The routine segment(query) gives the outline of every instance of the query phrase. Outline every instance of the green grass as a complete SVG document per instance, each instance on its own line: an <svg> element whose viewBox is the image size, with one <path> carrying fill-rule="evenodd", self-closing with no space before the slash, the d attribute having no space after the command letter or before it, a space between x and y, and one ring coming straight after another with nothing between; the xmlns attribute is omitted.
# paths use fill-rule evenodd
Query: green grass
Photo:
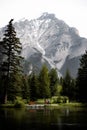
<svg viewBox="0 0 87 130"><path fill-rule="evenodd" d="M53 103L51 102L50 104L46 104L45 103L44 99L37 99L39 100L35 101L35 104L45 104L45 106L45 107L50 108L56 108L69 107L87 107L87 102L86 104L84 103L73 102L65 103ZM25 103L21 100L17 100L15 103L11 103L3 104L0 105L1 108L13 108L18 107L16 108L20 107L18 108L25 107Z"/></svg>
<svg viewBox="0 0 87 130"><path fill-rule="evenodd" d="M14 108L14 104L1 104L0 107L3 108Z"/></svg>
<svg viewBox="0 0 87 130"><path fill-rule="evenodd" d="M87 104L75 102L72 103L72 102L68 103L65 103L53 104L48 105L50 104L46 104L46 108L59 109L66 107L71 108L86 107L87 107Z"/></svg>
<svg viewBox="0 0 87 130"><path fill-rule="evenodd" d="M34 103L39 104L44 104L45 100L44 102L44 99L39 99Z"/></svg>
<svg viewBox="0 0 87 130"><path fill-rule="evenodd" d="M68 103L62 103L59 105L68 106L75 106L76 107L84 105L81 103L74 102L70 102Z"/></svg>

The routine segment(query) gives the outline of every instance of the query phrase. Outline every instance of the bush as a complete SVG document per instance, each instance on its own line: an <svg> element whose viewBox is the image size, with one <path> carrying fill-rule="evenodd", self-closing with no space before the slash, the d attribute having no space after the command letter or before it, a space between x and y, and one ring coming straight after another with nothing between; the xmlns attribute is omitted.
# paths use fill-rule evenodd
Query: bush
<svg viewBox="0 0 87 130"><path fill-rule="evenodd" d="M57 103L63 103L64 101L64 100L62 96L58 96L57 101Z"/></svg>
<svg viewBox="0 0 87 130"><path fill-rule="evenodd" d="M69 102L69 98L66 96L54 96L56 97L52 97L52 102L55 103L68 103Z"/></svg>
<svg viewBox="0 0 87 130"><path fill-rule="evenodd" d="M69 103L69 98L67 96L63 96L63 103Z"/></svg>
<svg viewBox="0 0 87 130"><path fill-rule="evenodd" d="M57 103L57 100L58 96L53 96L51 100L51 103Z"/></svg>
<svg viewBox="0 0 87 130"><path fill-rule="evenodd" d="M17 97L16 101L15 99L14 107L17 108L21 108L25 106L25 104L20 97Z"/></svg>

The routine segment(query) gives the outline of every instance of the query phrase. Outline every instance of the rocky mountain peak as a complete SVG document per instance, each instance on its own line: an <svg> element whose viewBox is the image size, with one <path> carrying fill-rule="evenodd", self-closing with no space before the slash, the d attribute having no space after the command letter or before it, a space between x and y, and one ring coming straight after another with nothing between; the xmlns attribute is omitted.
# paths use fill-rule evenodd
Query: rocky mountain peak
<svg viewBox="0 0 87 130"><path fill-rule="evenodd" d="M19 37L22 44L23 49L22 52L22 56L24 56L25 60L24 67L25 73L27 73L28 74L30 70L30 66L32 66L32 69L38 68L36 70L42 69L41 68L42 64L46 63L45 64L48 66L49 70L51 68L57 68L59 74L60 72L63 77L65 73L68 68L70 72L73 77L76 77L78 66L79 68L79 60L82 54L84 54L86 49L87 49L87 39L83 38L82 39L79 35L79 31L76 28L70 27L62 20L57 19L54 14L50 14L46 12L39 17L39 18L28 21L27 19L21 20L18 22L14 23L15 28L17 32L18 37ZM3 31L3 27L0 31L0 37L2 37Z"/></svg>
<svg viewBox="0 0 87 130"><path fill-rule="evenodd" d="M44 12L38 19L40 20L49 19L55 19L55 14L49 14L48 12Z"/></svg>

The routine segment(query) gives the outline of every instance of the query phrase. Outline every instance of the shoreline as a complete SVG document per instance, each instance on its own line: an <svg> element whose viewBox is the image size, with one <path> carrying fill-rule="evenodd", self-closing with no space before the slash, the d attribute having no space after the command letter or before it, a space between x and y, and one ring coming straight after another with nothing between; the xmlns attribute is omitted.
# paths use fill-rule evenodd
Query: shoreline
<svg viewBox="0 0 87 130"><path fill-rule="evenodd" d="M15 105L13 104L2 104L1 103L0 108L27 108L25 107L34 108L55 108L68 107L87 107L87 103L82 103L74 102L76 103L69 102L71 103L66 103L52 104L34 104L32 105L26 104L22 107L15 107Z"/></svg>

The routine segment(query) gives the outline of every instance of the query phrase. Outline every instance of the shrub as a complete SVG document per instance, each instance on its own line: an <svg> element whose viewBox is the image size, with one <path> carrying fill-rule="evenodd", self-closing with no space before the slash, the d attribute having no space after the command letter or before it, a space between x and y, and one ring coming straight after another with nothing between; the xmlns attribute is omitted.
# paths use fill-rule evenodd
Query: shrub
<svg viewBox="0 0 87 130"><path fill-rule="evenodd" d="M25 104L20 97L17 97L16 101L15 99L14 107L17 108L21 108L25 106Z"/></svg>
<svg viewBox="0 0 87 130"><path fill-rule="evenodd" d="M69 102L69 98L66 96L59 96L57 99L57 103L68 103Z"/></svg>
<svg viewBox="0 0 87 130"><path fill-rule="evenodd" d="M57 100L58 96L53 96L51 100L51 103L57 103Z"/></svg>
<svg viewBox="0 0 87 130"><path fill-rule="evenodd" d="M54 96L56 97L52 97L53 103L68 103L69 102L69 98L66 96Z"/></svg>

